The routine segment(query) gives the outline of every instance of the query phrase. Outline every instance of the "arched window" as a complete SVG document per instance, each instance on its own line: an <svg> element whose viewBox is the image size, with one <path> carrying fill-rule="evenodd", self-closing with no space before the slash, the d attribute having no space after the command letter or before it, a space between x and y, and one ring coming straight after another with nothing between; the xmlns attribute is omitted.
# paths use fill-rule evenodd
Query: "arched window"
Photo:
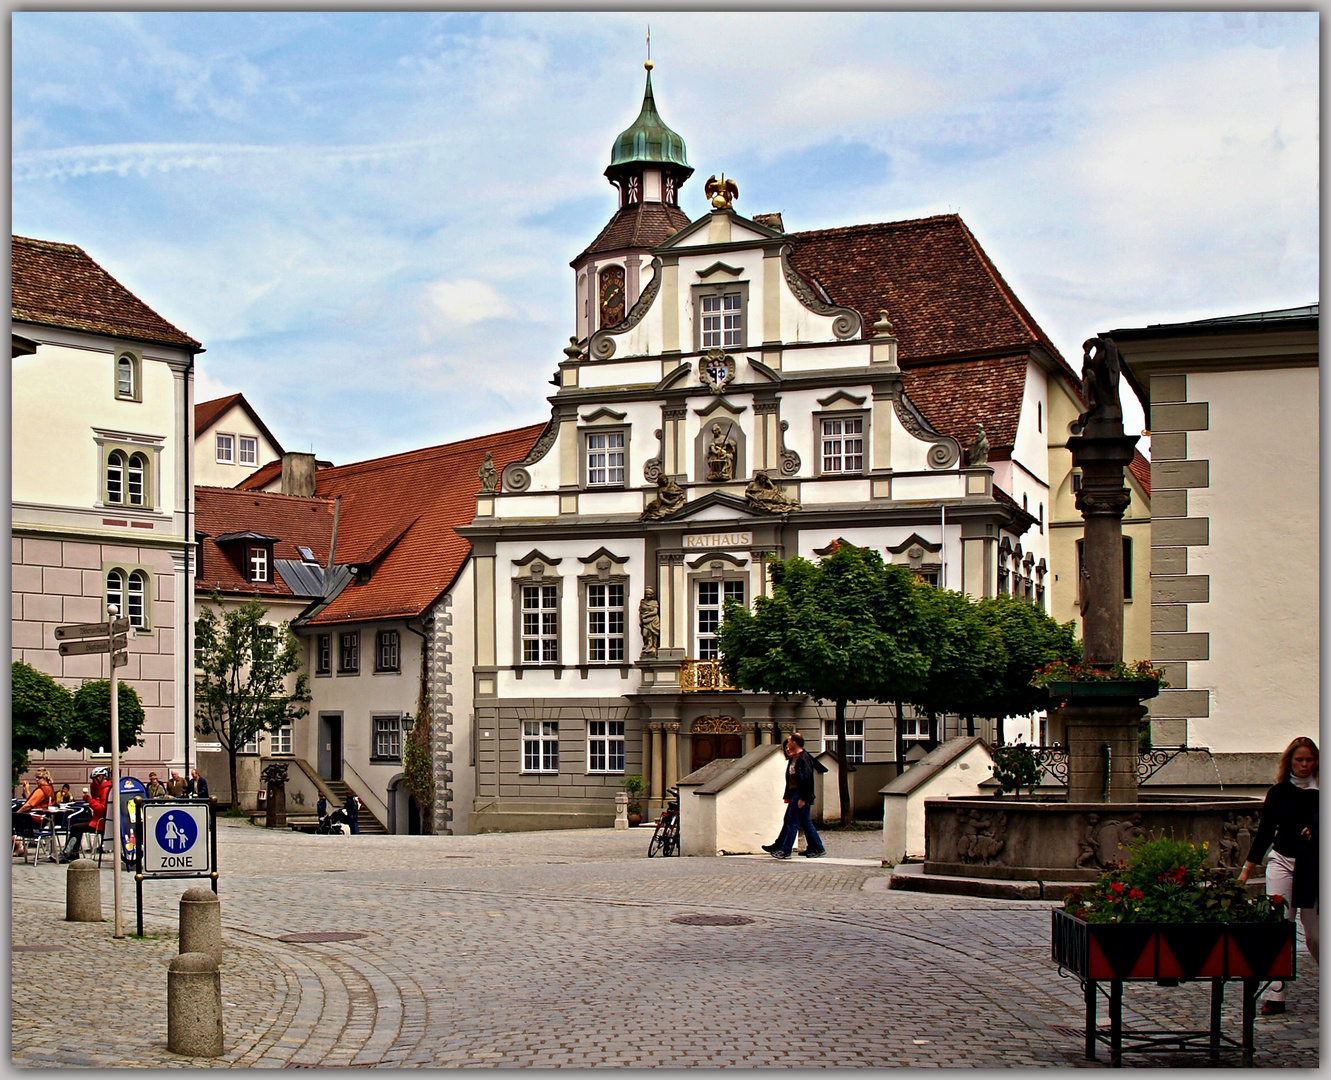
<svg viewBox="0 0 1331 1080"><path fill-rule="evenodd" d="M129 575L127 595L128 610L126 613L132 626L143 629L146 625L145 612L146 576L143 571L136 570Z"/></svg>
<svg viewBox="0 0 1331 1080"><path fill-rule="evenodd" d="M107 459L106 476L106 502L120 504L124 502L124 492L126 461L126 457L121 451L117 450L111 452Z"/></svg>
<svg viewBox="0 0 1331 1080"><path fill-rule="evenodd" d="M143 454L136 453L129 458L127 474L128 504L135 506L146 506L145 495L145 479L147 471L147 461Z"/></svg>
<svg viewBox="0 0 1331 1080"><path fill-rule="evenodd" d="M124 398L132 398L134 394L134 374L132 357L122 355L117 362L117 396Z"/></svg>
<svg viewBox="0 0 1331 1080"><path fill-rule="evenodd" d="M120 617L124 617L126 613L125 604L125 574L119 570L112 570L107 573L106 586L106 602L108 607L115 606Z"/></svg>

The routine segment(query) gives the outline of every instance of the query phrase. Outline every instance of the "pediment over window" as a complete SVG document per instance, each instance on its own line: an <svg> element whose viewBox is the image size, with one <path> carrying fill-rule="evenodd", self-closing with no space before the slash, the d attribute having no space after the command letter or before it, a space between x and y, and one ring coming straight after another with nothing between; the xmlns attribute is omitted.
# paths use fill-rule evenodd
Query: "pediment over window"
<svg viewBox="0 0 1331 1080"><path fill-rule="evenodd" d="M704 279L718 273L726 274L736 278L740 276L744 271L742 269L731 266L719 261L717 261L706 268L697 272L698 277Z"/></svg>
<svg viewBox="0 0 1331 1080"><path fill-rule="evenodd" d="M747 406L743 405L737 406L731 403L723 397L718 397L709 403L706 407L694 410L697 416L706 417L718 409L723 408L734 415L738 415L747 410Z"/></svg>
<svg viewBox="0 0 1331 1080"><path fill-rule="evenodd" d="M529 553L519 559L513 560L513 565L519 567L526 567L534 561L539 561L546 565L553 566L558 565L562 560L558 558L552 558L545 555L537 549L532 549Z"/></svg>
<svg viewBox="0 0 1331 1080"><path fill-rule="evenodd" d="M615 422L622 422L627 416L627 412L616 412L607 407L601 407L591 413L581 416L581 420L585 423L593 423L603 420L609 420Z"/></svg>
<svg viewBox="0 0 1331 1080"><path fill-rule="evenodd" d="M888 546L886 550L895 555L906 553L912 547L918 547L929 553L938 553L941 549L941 543L936 543L925 540L916 533L912 533L907 539L896 545Z"/></svg>
<svg viewBox="0 0 1331 1080"><path fill-rule="evenodd" d="M861 408L866 400L866 396L855 396L843 390L838 390L827 397L818 399L818 404L826 408L836 407L849 408Z"/></svg>
<svg viewBox="0 0 1331 1080"><path fill-rule="evenodd" d="M738 557L727 551L713 550L704 553L694 560L685 562L690 569L700 569L715 562L724 562L740 568L748 565L749 559Z"/></svg>
<svg viewBox="0 0 1331 1080"><path fill-rule="evenodd" d="M602 546L588 556L584 557L579 557L579 561L585 564L592 564L602 558L607 558L612 562L621 565L626 563L630 560L631 556L619 556L608 550L606 547Z"/></svg>

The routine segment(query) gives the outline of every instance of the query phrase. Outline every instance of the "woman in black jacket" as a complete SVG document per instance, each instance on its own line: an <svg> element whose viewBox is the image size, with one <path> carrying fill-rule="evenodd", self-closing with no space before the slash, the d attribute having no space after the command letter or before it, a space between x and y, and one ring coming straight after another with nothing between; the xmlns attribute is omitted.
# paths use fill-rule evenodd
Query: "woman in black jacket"
<svg viewBox="0 0 1331 1080"><path fill-rule="evenodd" d="M1266 890L1268 895L1283 897L1287 903L1286 916L1293 921L1297 908L1303 925L1306 944L1314 959L1319 961L1318 862L1318 821L1319 809L1318 768L1319 756L1316 744L1309 738L1299 737L1292 742L1280 758L1275 785L1268 790L1263 807L1260 825L1239 875L1239 881L1245 883L1270 848L1271 858L1266 870ZM1260 1011L1263 1016L1285 1012L1286 985L1281 981L1267 994Z"/></svg>

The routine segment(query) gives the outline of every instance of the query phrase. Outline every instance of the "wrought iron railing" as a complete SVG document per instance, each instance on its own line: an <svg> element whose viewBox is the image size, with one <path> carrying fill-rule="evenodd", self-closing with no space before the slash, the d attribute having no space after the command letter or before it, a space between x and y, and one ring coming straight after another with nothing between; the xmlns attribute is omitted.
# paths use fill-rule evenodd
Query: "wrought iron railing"
<svg viewBox="0 0 1331 1080"><path fill-rule="evenodd" d="M729 683L718 659L706 659L698 660L688 659L681 662L679 674L679 682L681 691L724 690L736 689Z"/></svg>
<svg viewBox="0 0 1331 1080"><path fill-rule="evenodd" d="M1142 784L1177 756L1190 753L1210 754L1209 749L1197 747L1157 747L1140 753L1136 765L1138 783ZM1033 747L1043 772L1064 786L1068 784L1068 751L1064 746Z"/></svg>

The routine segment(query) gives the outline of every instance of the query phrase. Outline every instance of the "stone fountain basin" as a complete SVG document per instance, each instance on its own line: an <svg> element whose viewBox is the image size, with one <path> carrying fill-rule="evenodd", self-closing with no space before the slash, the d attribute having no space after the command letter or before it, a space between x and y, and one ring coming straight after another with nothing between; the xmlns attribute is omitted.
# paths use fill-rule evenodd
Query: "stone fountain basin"
<svg viewBox="0 0 1331 1080"><path fill-rule="evenodd" d="M1238 871L1259 825L1262 800L1219 796L1141 795L1136 803L1074 802L1010 797L960 797L925 800L926 856L924 874L1009 880L1092 881L1111 863L1123 858L1130 841L1137 835L1167 836L1209 846L1209 864Z"/></svg>

